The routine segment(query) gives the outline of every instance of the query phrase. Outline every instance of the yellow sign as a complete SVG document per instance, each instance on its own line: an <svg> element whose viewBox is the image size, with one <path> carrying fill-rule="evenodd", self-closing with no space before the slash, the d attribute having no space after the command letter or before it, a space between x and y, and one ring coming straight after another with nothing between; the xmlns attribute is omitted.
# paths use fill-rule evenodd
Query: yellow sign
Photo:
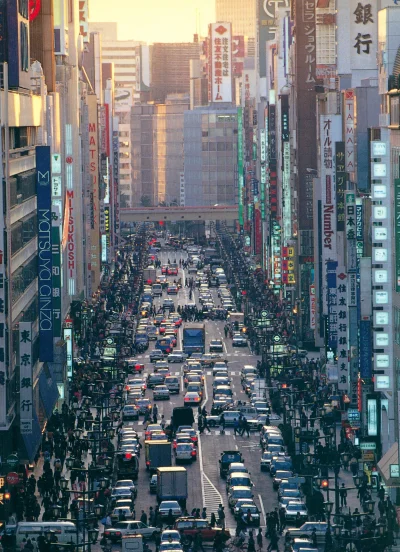
<svg viewBox="0 0 400 552"><path fill-rule="evenodd" d="M293 271L295 267L295 265L293 261L288 261L288 269L289 271Z"/></svg>
<svg viewBox="0 0 400 552"><path fill-rule="evenodd" d="M288 247L288 257L294 257L295 255L295 251L294 247Z"/></svg>

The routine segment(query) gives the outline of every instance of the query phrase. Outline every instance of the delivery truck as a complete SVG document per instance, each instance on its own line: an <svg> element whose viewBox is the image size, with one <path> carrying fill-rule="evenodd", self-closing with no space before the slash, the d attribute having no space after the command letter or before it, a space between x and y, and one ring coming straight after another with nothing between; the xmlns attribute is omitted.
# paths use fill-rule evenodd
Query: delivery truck
<svg viewBox="0 0 400 552"><path fill-rule="evenodd" d="M158 503L165 500L177 500L183 508L185 508L188 495L187 476L187 470L183 467L161 467L157 469L157 497Z"/></svg>
<svg viewBox="0 0 400 552"><path fill-rule="evenodd" d="M148 267L143 270L143 280L144 284L154 284L157 278L157 272L156 268L154 268Z"/></svg>
<svg viewBox="0 0 400 552"><path fill-rule="evenodd" d="M159 467L168 467L172 466L171 446L171 442L167 440L163 441L159 441L145 440L145 454L146 468L150 473L154 473Z"/></svg>
<svg viewBox="0 0 400 552"><path fill-rule="evenodd" d="M205 351L205 327L204 323L189 323L184 326L183 332L183 351L189 355L195 352L204 353Z"/></svg>

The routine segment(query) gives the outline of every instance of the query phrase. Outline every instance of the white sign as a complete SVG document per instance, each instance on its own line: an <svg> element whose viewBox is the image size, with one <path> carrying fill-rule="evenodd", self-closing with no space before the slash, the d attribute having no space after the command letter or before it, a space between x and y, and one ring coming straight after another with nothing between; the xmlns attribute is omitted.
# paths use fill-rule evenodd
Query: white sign
<svg viewBox="0 0 400 552"><path fill-rule="evenodd" d="M338 318L337 329L337 344L338 366L338 389L347 393L349 392L349 375L350 371L349 360L349 335L348 312L348 291L349 281L344 266L338 266L336 270L337 278L337 314Z"/></svg>
<svg viewBox="0 0 400 552"><path fill-rule="evenodd" d="M350 41L351 47L350 58L352 70L372 70L376 71L376 55L378 44L378 23L377 19L378 3L372 0L350 0Z"/></svg>
<svg viewBox="0 0 400 552"><path fill-rule="evenodd" d="M344 91L344 113L345 135L345 162L346 172L352 173L355 169L355 128L354 121L355 117L354 112L354 90L350 89Z"/></svg>
<svg viewBox="0 0 400 552"><path fill-rule="evenodd" d="M73 341L72 328L64 328L63 332L63 336L65 343L66 341L67 353L67 376L68 378L72 378L73 372Z"/></svg>
<svg viewBox="0 0 400 552"><path fill-rule="evenodd" d="M310 286L310 329L315 329L316 325L316 304L315 285L313 284L311 285Z"/></svg>
<svg viewBox="0 0 400 552"><path fill-rule="evenodd" d="M33 399L33 370L32 347L32 322L19 322L19 354L20 376L20 431L22 435L32 434L33 416L33 410L34 406Z"/></svg>
<svg viewBox="0 0 400 552"><path fill-rule="evenodd" d="M130 111L134 101L134 87L128 87L124 88L115 88L115 112L128 112Z"/></svg>
<svg viewBox="0 0 400 552"><path fill-rule="evenodd" d="M211 81L209 84L209 99L210 103L232 102L232 40L231 23L214 23L209 26L210 48Z"/></svg>

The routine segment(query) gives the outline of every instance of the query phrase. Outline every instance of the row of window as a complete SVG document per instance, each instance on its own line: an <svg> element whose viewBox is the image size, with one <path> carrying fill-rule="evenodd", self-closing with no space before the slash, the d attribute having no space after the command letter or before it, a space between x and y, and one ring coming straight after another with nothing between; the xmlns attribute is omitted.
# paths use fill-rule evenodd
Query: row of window
<svg viewBox="0 0 400 552"><path fill-rule="evenodd" d="M30 241L37 236L37 215L36 213L23 220L21 220L12 225L11 232L11 255L15 254L19 251Z"/></svg>
<svg viewBox="0 0 400 552"><path fill-rule="evenodd" d="M36 254L28 260L24 265L20 267L13 273L12 278L12 303L15 304L25 291L37 277L38 273L38 260Z"/></svg>
<svg viewBox="0 0 400 552"><path fill-rule="evenodd" d="M32 170L21 173L14 177L10 178L10 207L12 208L36 195L36 177L35 170Z"/></svg>

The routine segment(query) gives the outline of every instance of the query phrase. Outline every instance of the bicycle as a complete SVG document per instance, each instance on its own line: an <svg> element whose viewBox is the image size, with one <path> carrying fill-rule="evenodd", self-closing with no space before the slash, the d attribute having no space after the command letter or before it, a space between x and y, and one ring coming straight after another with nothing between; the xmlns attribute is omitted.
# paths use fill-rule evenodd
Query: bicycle
<svg viewBox="0 0 400 552"><path fill-rule="evenodd" d="M237 536L229 542L225 550L231 552L237 552L240 550L244 551L248 549L248 543L242 538L238 536Z"/></svg>

